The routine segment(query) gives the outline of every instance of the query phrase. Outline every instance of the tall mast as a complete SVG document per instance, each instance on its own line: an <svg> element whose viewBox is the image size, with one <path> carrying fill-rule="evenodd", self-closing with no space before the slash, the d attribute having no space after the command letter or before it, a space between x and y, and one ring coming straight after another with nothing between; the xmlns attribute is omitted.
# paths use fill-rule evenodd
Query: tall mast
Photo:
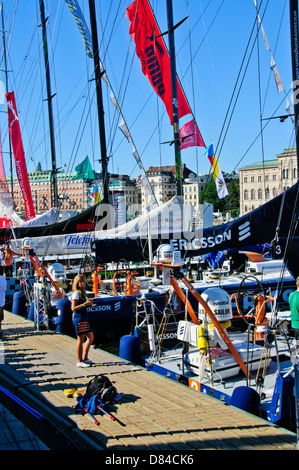
<svg viewBox="0 0 299 470"><path fill-rule="evenodd" d="M290 18L291 44L292 71L293 84L294 102L295 126L296 143L297 163L297 179L299 182L299 128L298 130L299 123L298 119L299 117L299 103L296 91L298 87L299 81L299 44L298 13L298 0L289 0Z"/></svg>
<svg viewBox="0 0 299 470"><path fill-rule="evenodd" d="M173 121L174 142L175 154L176 176L177 191L177 195L181 196L183 194L182 183L182 170L180 141L179 126L178 100L177 95L177 77L176 72L175 53L174 34L173 15L172 0L167 0L167 10L168 32L169 46L170 64L172 95Z"/></svg>
<svg viewBox="0 0 299 470"><path fill-rule="evenodd" d="M0 5L1 10L2 24L2 39L3 43L4 59L4 68L6 84L6 92L8 92L8 76L7 65L6 44L5 36L4 21L3 4L1 1L1 7ZM13 179L13 164L12 151L11 144L10 133L8 133L9 145L10 164L11 182L11 195L13 203L13 208L14 206L14 200Z"/></svg>
<svg viewBox="0 0 299 470"><path fill-rule="evenodd" d="M48 53L47 34L46 29L46 22L44 8L44 0L39 0L41 21L43 42L44 57L45 65L46 81L47 91L48 111L49 115L50 135L51 150L52 164L52 180L53 194L52 203L57 209L58 205L58 200L57 179L56 156L54 130L53 115L52 100L50 76L49 64Z"/></svg>
<svg viewBox="0 0 299 470"><path fill-rule="evenodd" d="M104 118L103 101L102 97L101 74L100 62L99 57L98 36L97 31L96 18L95 5L94 0L89 0L90 19L91 25L92 42L93 46L94 64L96 87L98 114L99 127L100 139L101 155L102 169L103 191L103 202L108 204L109 200L109 184L107 166L106 139L105 135Z"/></svg>

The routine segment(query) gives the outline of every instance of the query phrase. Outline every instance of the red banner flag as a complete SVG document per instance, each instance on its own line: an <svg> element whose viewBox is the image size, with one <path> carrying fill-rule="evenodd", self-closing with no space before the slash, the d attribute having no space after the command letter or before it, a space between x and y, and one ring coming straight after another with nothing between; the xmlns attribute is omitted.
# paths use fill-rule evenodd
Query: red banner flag
<svg viewBox="0 0 299 470"><path fill-rule="evenodd" d="M185 124L180 130L181 146L181 150L184 149L195 146L205 147L202 137L196 123L194 119Z"/></svg>
<svg viewBox="0 0 299 470"><path fill-rule="evenodd" d="M16 173L18 178L20 189L21 189L25 204L25 221L29 220L35 217L35 213L29 181L25 159L23 147L20 130L19 121L15 101L14 92L10 92L6 94L8 114L9 128L10 135L15 161Z"/></svg>
<svg viewBox="0 0 299 470"><path fill-rule="evenodd" d="M148 78L155 91L164 103L172 125L173 123L172 98L170 68L170 60L168 52L162 37L156 37L161 34L150 6L147 0L136 0L126 9L126 15L130 21L130 27L129 32L136 45L136 52L141 62L144 75ZM191 113L188 103L178 80L177 81L177 90L179 118Z"/></svg>

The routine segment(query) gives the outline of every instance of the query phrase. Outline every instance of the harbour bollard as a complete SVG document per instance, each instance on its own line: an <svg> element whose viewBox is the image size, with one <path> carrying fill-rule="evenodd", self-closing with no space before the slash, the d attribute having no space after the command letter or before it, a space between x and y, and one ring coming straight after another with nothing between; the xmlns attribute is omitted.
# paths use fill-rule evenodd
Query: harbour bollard
<svg viewBox="0 0 299 470"><path fill-rule="evenodd" d="M140 341L138 337L131 335L124 335L120 340L119 353L119 357L135 364L140 364L141 362L141 356Z"/></svg>
<svg viewBox="0 0 299 470"><path fill-rule="evenodd" d="M32 301L30 307L28 316L28 320L30 320L34 322L34 301Z"/></svg>
<svg viewBox="0 0 299 470"><path fill-rule="evenodd" d="M260 407L260 397L258 393L253 389L247 386L239 386L234 389L232 395L230 405L234 406L259 417L260 413L259 405Z"/></svg>
<svg viewBox="0 0 299 470"><path fill-rule="evenodd" d="M58 316L53 318L53 320L56 326L56 331L69 336L75 336L75 331L72 319L71 302L67 299L60 299L57 303L56 307L58 312L59 312Z"/></svg>
<svg viewBox="0 0 299 470"><path fill-rule="evenodd" d="M27 318L26 298L24 292L22 291L18 291L13 294L12 314L13 313Z"/></svg>

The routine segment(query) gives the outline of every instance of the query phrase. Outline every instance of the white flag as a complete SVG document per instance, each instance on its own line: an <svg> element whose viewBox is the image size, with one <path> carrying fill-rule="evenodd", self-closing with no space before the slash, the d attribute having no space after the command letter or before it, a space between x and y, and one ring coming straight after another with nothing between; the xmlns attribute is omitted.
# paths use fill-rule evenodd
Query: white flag
<svg viewBox="0 0 299 470"><path fill-rule="evenodd" d="M284 90L280 77L275 61L272 55L271 58L271 62L270 66L272 71L273 71L276 84L278 93L282 92Z"/></svg>

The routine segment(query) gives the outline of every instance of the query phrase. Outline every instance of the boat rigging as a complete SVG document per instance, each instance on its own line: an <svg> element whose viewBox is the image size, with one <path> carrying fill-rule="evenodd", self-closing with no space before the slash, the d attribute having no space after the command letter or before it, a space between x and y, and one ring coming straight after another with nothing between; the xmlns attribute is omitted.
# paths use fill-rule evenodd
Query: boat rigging
<svg viewBox="0 0 299 470"><path fill-rule="evenodd" d="M99 54L98 37L96 19L96 14L94 0L89 0L89 4L91 25L91 31L93 48L94 64L95 75L96 85L97 103L98 109L98 117L100 137L101 155L102 172L103 194L103 203L108 204L109 200L109 181L108 176L107 157L106 140L104 122L104 116L102 94L101 77L103 73L101 70L100 65Z"/></svg>
<svg viewBox="0 0 299 470"><path fill-rule="evenodd" d="M58 208L58 194L57 177L56 154L54 127L53 111L52 100L55 95L56 94L52 95L51 89L51 85L49 63L48 50L47 37L46 24L47 20L45 17L44 2L43 0L39 0L40 11L42 32L43 42L43 47L45 67L46 82L47 92L48 112L49 116L50 136L51 147L52 165L52 180L53 194L52 207Z"/></svg>

